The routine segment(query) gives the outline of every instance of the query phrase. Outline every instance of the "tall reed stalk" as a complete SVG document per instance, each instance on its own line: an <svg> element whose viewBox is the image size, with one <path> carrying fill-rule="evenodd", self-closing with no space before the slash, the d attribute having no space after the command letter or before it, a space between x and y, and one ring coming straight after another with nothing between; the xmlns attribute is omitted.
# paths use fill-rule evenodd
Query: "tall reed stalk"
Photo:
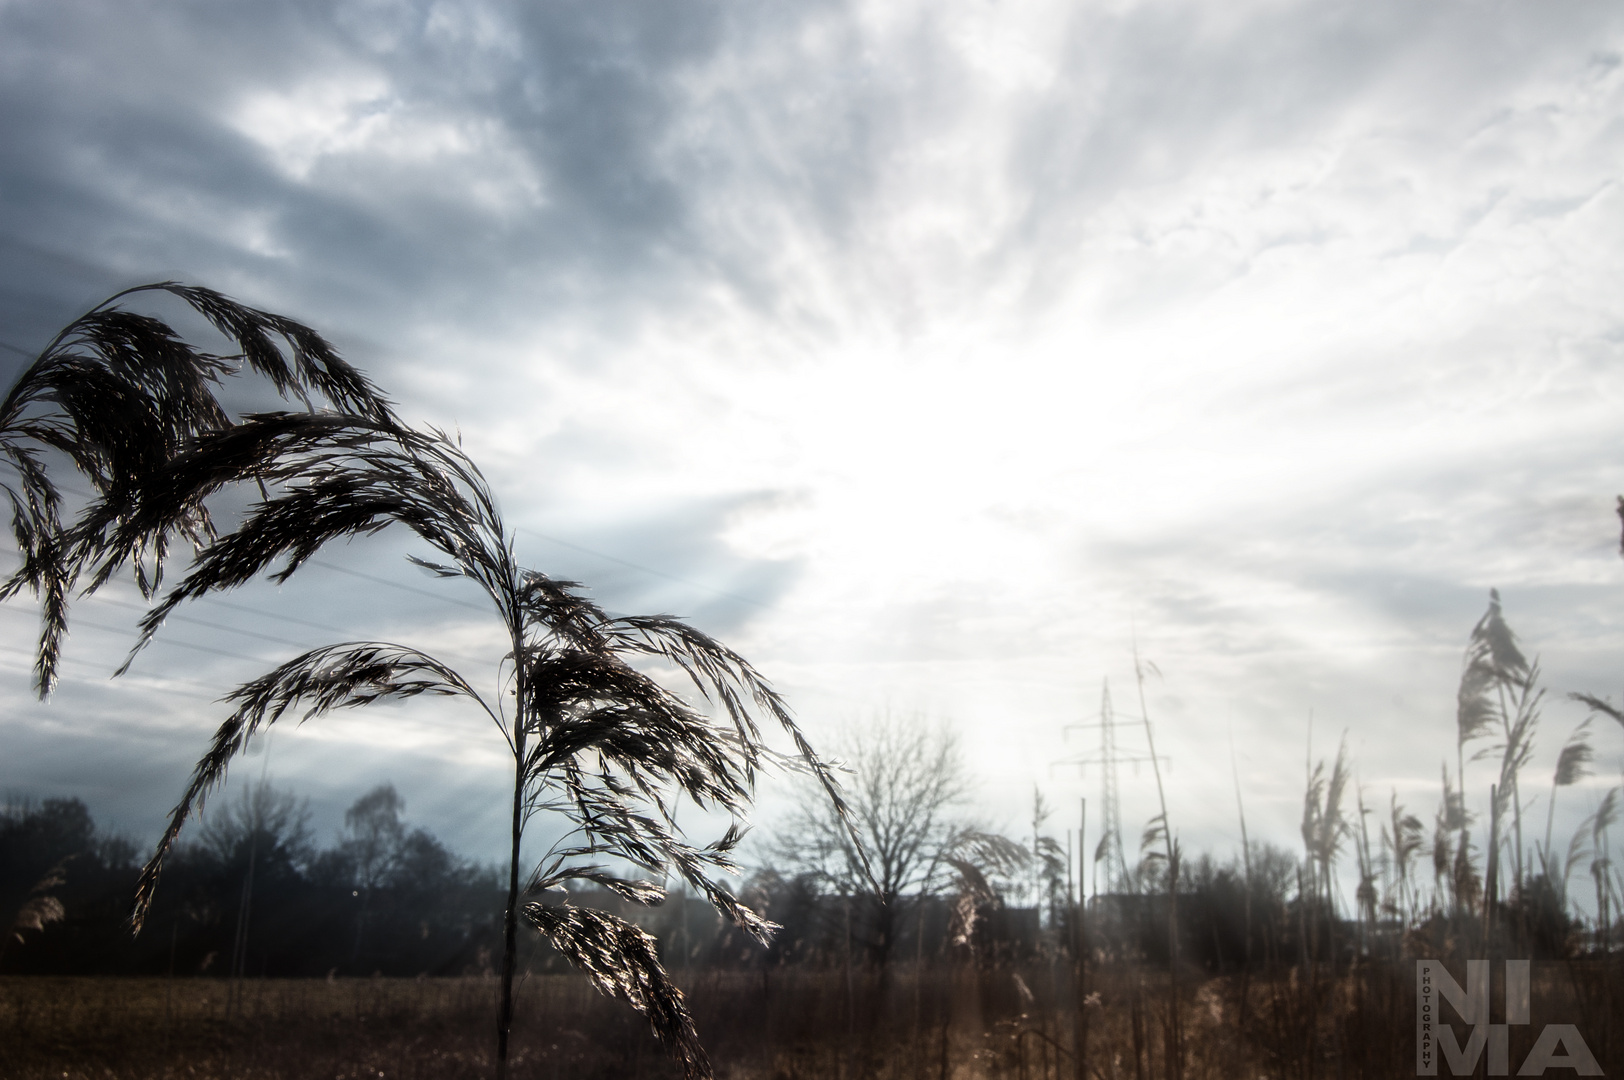
<svg viewBox="0 0 1624 1080"><path fill-rule="evenodd" d="M1146 669L1155 670L1154 665L1142 661L1135 641L1133 653L1137 688L1149 755L1157 788L1160 816L1145 836L1148 841L1158 828L1164 845L1167 876L1168 902L1169 984L1167 1027L1166 1031L1168 1074L1172 1080L1179 1080L1183 1074L1182 1024L1179 997L1178 887L1180 868L1179 850L1170 825L1162 776L1144 689Z"/></svg>
<svg viewBox="0 0 1624 1080"><path fill-rule="evenodd" d="M764 941L772 927L715 879L729 870L759 769L779 759L763 742L756 716L778 722L842 813L839 792L777 695L743 658L685 623L663 616L610 617L575 586L522 568L484 476L456 443L439 432L422 433L356 418L265 414L204 440L173 462L152 498L154 516L197 503L233 480L255 479L269 492L236 530L206 547L186 577L143 620L139 651L180 603L244 582L285 560L273 579L284 581L328 541L403 523L448 562L412 559L440 577L470 579L486 593L509 641L503 684L487 697L445 663L418 649L387 642L352 642L310 650L230 694L236 709L217 731L141 878L132 924L139 929L167 854L188 817L224 778L229 762L258 730L299 709L303 719L385 698L447 696L465 698L495 726L512 759L510 837L497 1044L498 1076L506 1075L519 921L527 921L607 993L641 1010L694 1077L711 1072L679 990L667 978L647 934L616 915L539 898L578 882L594 883L636 903L658 903L664 892L650 881L627 879L597 860L608 858L655 875L671 870L744 930ZM726 811L735 823L721 839L701 848L686 842L674 818L677 798ZM520 886L521 845L527 821L542 811L562 819L567 828ZM631 663L639 658L673 667L724 715L715 723Z"/></svg>
<svg viewBox="0 0 1624 1080"><path fill-rule="evenodd" d="M445 561L412 560L440 576L472 580L487 594L507 642L500 687L483 696L451 667L418 649L386 642L352 642L310 650L228 695L236 709L214 735L140 880L131 926L140 930L164 861L186 819L224 779L227 765L255 733L293 710L307 718L385 698L461 696L490 720L509 750L512 766L508 891L498 1035L498 1074L506 1071L518 924L526 920L588 974L600 990L632 1003L676 1049L691 1077L710 1073L680 994L665 976L646 933L608 913L534 899L584 880L645 904L664 895L647 880L626 880L597 858L659 874L669 867L745 930L763 939L771 928L714 878L728 871L760 768L778 761L811 771L842 815L845 807L832 776L801 735L782 700L743 658L687 624L667 617L610 617L574 585L522 568L485 478L453 439L403 427L379 392L311 329L289 319L243 306L214 291L165 281L121 292L62 329L0 403L0 456L15 478L2 480L22 565L0 588L0 600L27 588L40 597L43 617L34 675L42 697L56 682L69 593L84 575L91 593L128 567L146 597L159 595L170 544L178 536L199 551L188 573L142 620L138 652L179 604L272 571L283 582L328 542L404 524ZM204 316L238 351L218 356L187 343L164 322L123 308L132 295L172 294ZM223 376L249 368L310 411L231 417L215 393ZM699 847L687 843L673 816L680 797L730 813L734 824L719 841ZM527 821L542 811L562 817L568 829L520 887L521 842ZM47 466L48 452L63 453L94 490L72 527L63 525L60 495ZM243 482L262 493L235 532L217 535L207 505L218 492ZM715 722L631 664L637 660L677 671L722 718ZM780 725L797 750L794 759L770 751L760 732L761 719Z"/></svg>
<svg viewBox="0 0 1624 1080"><path fill-rule="evenodd" d="M1589 773L1589 766L1594 758L1594 751L1589 739L1591 717L1586 717L1569 736L1559 754L1553 777L1547 810L1547 826L1539 853L1542 872L1554 888L1555 882L1553 876L1556 871L1552 856L1552 831L1557 793L1560 788L1573 785ZM1565 904L1565 893L1558 892L1563 898Z"/></svg>
<svg viewBox="0 0 1624 1080"><path fill-rule="evenodd" d="M1424 826L1418 817L1408 812L1398 800L1395 788L1391 794L1389 818L1383 829L1383 841L1389 851L1395 882L1393 906L1400 919L1406 924L1413 922L1417 915L1416 891L1411 872L1412 863L1423 847Z"/></svg>
<svg viewBox="0 0 1624 1080"><path fill-rule="evenodd" d="M1250 1001L1250 979L1253 959L1252 952L1253 935L1252 920L1253 882L1251 850L1249 841L1233 740L1231 731L1230 744L1232 771L1242 845L1242 853L1245 878L1244 913L1244 966L1242 974L1240 994L1240 1025L1245 1029Z"/></svg>
<svg viewBox="0 0 1624 1080"><path fill-rule="evenodd" d="M1490 802L1490 844L1487 851L1485 928L1491 926L1498 901L1500 847L1510 840L1513 878L1518 891L1524 887L1522 812L1519 776L1530 760L1544 691L1538 687L1539 665L1523 656L1515 635L1504 619L1498 590L1491 590L1489 608L1474 627L1463 659L1463 672L1457 695L1457 752L1461 756L1466 742L1498 733L1498 741L1474 754L1474 760L1499 755L1499 767ZM1506 838L1501 821L1509 808L1513 835ZM1463 759L1460 765L1461 791L1466 791Z"/></svg>

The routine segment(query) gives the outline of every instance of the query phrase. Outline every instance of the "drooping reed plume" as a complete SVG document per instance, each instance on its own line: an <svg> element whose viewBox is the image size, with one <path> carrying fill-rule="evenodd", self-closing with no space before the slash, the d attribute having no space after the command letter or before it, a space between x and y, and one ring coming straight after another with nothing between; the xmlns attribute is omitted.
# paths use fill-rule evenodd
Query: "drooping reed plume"
<svg viewBox="0 0 1624 1080"><path fill-rule="evenodd" d="M1330 927L1334 927L1336 912L1336 895L1334 887L1334 867L1350 827L1341 805L1351 774L1347 758L1346 734L1344 734L1331 773L1326 776L1323 760L1315 765L1305 792L1304 809L1300 830L1304 841L1313 907L1321 907Z"/></svg>
<svg viewBox="0 0 1624 1080"><path fill-rule="evenodd" d="M1499 771L1490 802L1490 838L1486 854L1485 885L1490 919L1498 899L1499 853L1506 840L1500 826L1509 808L1514 830L1512 839L1514 883L1519 890L1524 884L1522 813L1519 774L1531 759L1544 691L1539 688L1539 663L1527 660L1504 618L1497 590L1490 590L1490 606L1473 630L1463 659L1463 672L1458 694L1458 755L1469 740L1494 735L1498 740L1477 752L1472 760L1499 757ZM1463 762L1461 766L1461 791L1466 792Z"/></svg>
<svg viewBox="0 0 1624 1080"><path fill-rule="evenodd" d="M1552 833L1555 801L1559 788L1573 785L1589 773L1589 765L1594 757L1594 751L1589 739L1591 717L1587 717L1572 732L1561 750L1553 775L1552 787L1547 809L1547 826L1540 856L1543 872L1565 906L1567 874L1563 872L1560 886L1554 876L1556 869L1552 855Z"/></svg>
<svg viewBox="0 0 1624 1080"><path fill-rule="evenodd" d="M1617 815L1617 797L1622 788L1612 788L1596 812L1585 824L1592 827L1591 850L1593 854L1592 873L1598 888L1598 918L1604 931L1608 925L1605 920L1605 911L1610 894L1616 901L1618 889L1610 883L1609 874L1615 870L1605 847L1609 827ZM1568 783L1575 782L1593 757L1593 751L1587 739L1580 740L1580 732L1587 730L1590 719L1599 714L1608 717L1624 728L1624 711L1607 700L1590 693L1569 693L1570 698L1589 706L1591 714L1565 745L1556 776L1562 778L1564 764L1571 766L1573 774ZM1571 869L1582 857L1582 839L1577 833L1570 842L1568 855L1564 865L1564 888ZM1624 519L1624 495L1619 498L1619 515ZM1550 826L1548 822L1547 841L1548 846Z"/></svg>
<svg viewBox="0 0 1624 1080"><path fill-rule="evenodd" d="M246 368L268 379L278 394L316 408L319 403L385 423L392 419L386 400L315 331L291 319L245 306L213 290L168 281L125 289L73 321L54 337L17 379L0 405L0 455L14 474L0 481L12 512L11 526L22 564L0 587L0 600L30 589L42 602L42 627L36 653L35 686L42 698L50 693L57 677L68 606L84 557L104 543L107 530L123 522L168 462L198 436L229 427L232 420L217 394L224 376ZM148 596L160 586L164 562L173 533L199 545L210 535L210 520L200 505L187 515L152 523L147 532L124 532L138 587ZM186 341L162 320L122 307L130 296L152 293L174 295L205 317L237 350L229 354L210 353ZM64 525L62 494L49 468L49 453L61 453L93 489L91 506L75 525Z"/></svg>
<svg viewBox="0 0 1624 1080"><path fill-rule="evenodd" d="M1365 936L1374 930L1378 917L1379 892L1377 886L1380 875L1377 865L1377 858L1373 852L1368 827L1369 811L1363 797L1363 786L1355 779L1354 786L1358 825L1358 830L1354 838L1359 880L1356 890L1356 907L1360 924L1362 955L1368 946L1368 940Z"/></svg>
<svg viewBox="0 0 1624 1080"><path fill-rule="evenodd" d="M1133 652L1137 690L1152 771L1156 783L1160 813L1149 824L1143 837L1142 850L1160 835L1165 863L1168 900L1169 986L1169 1008L1167 1034L1169 1073L1172 1080L1182 1080L1184 1064L1182 1024L1179 1007L1179 929L1178 902L1181 853L1168 813L1162 776L1144 689L1146 672L1161 675L1155 664L1141 659L1135 640Z"/></svg>
<svg viewBox="0 0 1624 1080"><path fill-rule="evenodd" d="M1612 925L1620 899L1618 886L1613 879L1613 865L1610 854L1610 828L1619 821L1620 793L1624 788L1614 787L1607 792L1598 808L1588 821L1591 834L1591 872L1596 890L1597 928L1597 944L1603 955L1610 951Z"/></svg>
<svg viewBox="0 0 1624 1080"><path fill-rule="evenodd" d="M22 903L12 914L9 922L0 924L0 961L4 960L11 947L25 943L27 934L43 932L51 924L61 922L66 916L66 909L55 892L67 883L66 867L76 856L70 855L58 861L37 881L32 885Z"/></svg>
<svg viewBox="0 0 1624 1080"><path fill-rule="evenodd" d="M1389 819L1382 827L1382 842L1389 855L1394 882L1392 895L1387 904L1388 911L1407 925L1414 920L1416 912L1415 889L1411 868L1424 844L1424 826L1420 819L1407 811L1403 804L1399 803L1395 788L1391 794Z"/></svg>

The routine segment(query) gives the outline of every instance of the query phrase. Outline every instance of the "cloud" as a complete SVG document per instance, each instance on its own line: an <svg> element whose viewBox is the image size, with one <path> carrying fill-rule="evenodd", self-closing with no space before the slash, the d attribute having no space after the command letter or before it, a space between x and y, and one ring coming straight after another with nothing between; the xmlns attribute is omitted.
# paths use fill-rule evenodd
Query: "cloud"
<svg viewBox="0 0 1624 1080"><path fill-rule="evenodd" d="M10 142L0 166L0 342L26 352L115 287L172 275L220 287L329 332L418 418L463 432L536 566L587 581L612 608L677 610L738 645L784 686L813 725L887 702L956 716L983 733L993 802L1066 753L1061 725L1095 709L1106 674L1127 691L1134 637L1168 676L1147 691L1179 759L1221 756L1219 714L1233 719L1290 837L1302 722L1361 725L1366 778L1395 779L1445 743L1459 647L1494 585L1562 688L1600 686L1620 633L1604 609L1618 569L1612 549L1619 318L1624 15L1600 5L1041 3L462 3L8 5L0 9L0 103ZM192 614L269 637L421 631L445 648L485 655L476 611L314 567L279 594L244 596L245 611ZM241 671L292 646L176 620L145 678L184 666L203 686L228 686L238 669L180 643L242 653ZM334 565L434 591L444 586L400 573L404 539L332 554ZM173 770L187 754L164 748L151 769ZM343 786L312 754L311 782ZM389 727L357 722L357 746Z"/></svg>

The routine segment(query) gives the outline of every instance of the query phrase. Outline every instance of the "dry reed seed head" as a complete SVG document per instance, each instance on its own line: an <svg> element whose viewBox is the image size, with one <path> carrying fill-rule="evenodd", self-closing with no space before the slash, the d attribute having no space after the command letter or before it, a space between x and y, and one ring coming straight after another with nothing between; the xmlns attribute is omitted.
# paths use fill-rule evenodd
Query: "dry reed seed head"
<svg viewBox="0 0 1624 1080"><path fill-rule="evenodd" d="M1592 816L1592 834L1593 842L1599 848L1603 842L1610 827L1617 822L1619 811L1619 795L1620 789L1615 787L1607 791L1598 809Z"/></svg>
<svg viewBox="0 0 1624 1080"><path fill-rule="evenodd" d="M42 698L53 686L66 619L66 594L87 562L100 561L89 588L92 592L133 555L138 586L149 597L161 581L167 531L177 529L196 541L197 508L185 506L131 537L128 530L111 551L105 533L115 523L127 523L165 465L192 439L232 425L214 390L231 367L227 359L192 347L161 320L125 310L117 302L138 292L165 291L182 298L239 345L251 366L269 377L279 393L310 405L312 391L338 406L393 424L393 416L384 398L312 330L286 318L247 308L214 291L163 281L123 291L65 327L13 385L0 408L0 448L22 476L23 498L6 484L24 566L6 583L6 596L27 585L46 600L46 621L37 650L36 683ZM26 442L60 449L98 492L80 523L66 531L57 519L58 494ZM291 366L267 334L280 334L294 356ZM65 553L50 561L39 557L47 539ZM150 575L143 560L154 560Z"/></svg>
<svg viewBox="0 0 1624 1080"><path fill-rule="evenodd" d="M681 991L670 981L658 959L654 939L639 928L612 915L593 909L531 902L522 907L524 918L579 970L583 972L601 993L626 1002L647 1017L655 1034L681 1060L687 1080L709 1080L712 1074L711 1064L700 1043Z"/></svg>
<svg viewBox="0 0 1624 1080"><path fill-rule="evenodd" d="M1504 619L1498 589L1491 589L1489 608L1474 629L1472 635L1473 645L1481 647L1487 655L1497 676L1506 679L1514 679L1527 671L1529 665L1517 643L1515 635Z"/></svg>
<svg viewBox="0 0 1624 1080"><path fill-rule="evenodd" d="M248 581L282 558L286 560L274 578L283 581L331 539L374 533L397 521L407 525L426 540L455 557L484 548L483 537L457 531L457 521L475 518L456 488L422 483L423 472L434 470L407 452L422 439L357 418L319 417L300 423L301 452L258 472L264 478L297 483L269 501L258 504L240 528L210 544L189 574L141 623L142 632L131 655L146 647L168 613L185 600ZM283 429L294 422L288 414L267 414L260 422ZM492 575L470 565L470 575L487 582ZM421 468L414 471L399 467L408 459ZM205 487L219 482L220 472L208 476ZM311 453L311 445L322 451L336 447L335 454ZM180 502L196 501L192 496L181 496Z"/></svg>
<svg viewBox="0 0 1624 1080"><path fill-rule="evenodd" d="M764 943L779 928L744 905L710 876L715 872L732 873L738 871L728 855L743 834L734 827L718 841L699 849L689 844L653 816L639 812L629 800L637 797L609 772L594 774L572 767L565 770L560 781L570 797L546 804L573 822L572 835L584 836L586 844L554 850L546 867L531 876L532 886L546 888L563 880L573 872L564 868L567 860L608 854L655 873L673 869L728 920ZM652 793L644 793L651 804L655 801Z"/></svg>
<svg viewBox="0 0 1624 1080"><path fill-rule="evenodd" d="M1580 737L1580 731L1576 731L1560 752L1554 775L1553 786L1571 786L1588 773L1588 766L1594 759L1593 747L1588 741Z"/></svg>
<svg viewBox="0 0 1624 1080"><path fill-rule="evenodd" d="M347 363L318 332L295 320L243 305L214 290L165 281L133 291L161 289L181 297L242 349L242 356L255 370L269 378L284 397L291 390L308 403L308 395L314 391L340 407L388 423L395 422L387 400L359 371ZM292 364L272 340L272 334L281 338L292 354Z"/></svg>
<svg viewBox="0 0 1624 1080"><path fill-rule="evenodd" d="M1586 704L1594 714L1598 713L1606 716L1624 726L1624 711L1613 705L1607 700L1591 694L1578 692L1570 692L1569 698Z"/></svg>
<svg viewBox="0 0 1624 1080"><path fill-rule="evenodd" d="M19 944L25 941L24 933L30 931L43 931L47 925L63 920L66 915L66 909L58 898L50 896L37 896L28 900L19 909L10 927L12 939Z"/></svg>
<svg viewBox="0 0 1624 1080"><path fill-rule="evenodd" d="M414 649L390 643L364 642L329 646L313 650L234 690L226 699L239 707L217 730L210 750L198 763L183 797L172 813L170 824L142 872L131 917L132 929L138 934L157 886L165 858L190 814L202 808L207 794L223 782L230 760L242 751L256 731L277 721L298 704L307 706L300 722L337 708L359 707L384 697L409 698L425 694L470 697L495 719L481 697L450 667Z"/></svg>

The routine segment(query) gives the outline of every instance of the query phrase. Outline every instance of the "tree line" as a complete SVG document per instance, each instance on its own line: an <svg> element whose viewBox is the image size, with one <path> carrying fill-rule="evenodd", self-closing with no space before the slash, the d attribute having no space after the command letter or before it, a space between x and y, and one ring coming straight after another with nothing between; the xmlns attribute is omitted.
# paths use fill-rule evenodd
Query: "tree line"
<svg viewBox="0 0 1624 1080"><path fill-rule="evenodd" d="M304 802L261 781L219 804L192 841L178 847L150 916L152 932L133 938L126 916L140 870L136 845L120 835L100 832L83 801L54 797L35 804L14 801L0 809L0 914L8 929L0 957L0 973L297 976L352 975L458 975L490 971L500 946L503 893L497 869L459 857L431 833L404 820L404 802L390 783L377 786L348 808L342 833L331 846L317 846Z"/></svg>
<svg viewBox="0 0 1624 1080"><path fill-rule="evenodd" d="M0 974L118 974L276 977L491 975L500 940L503 888L497 868L460 857L428 831L405 821L403 801L391 784L379 785L351 804L341 833L329 847L316 844L305 805L292 794L260 782L210 812L195 840L177 847L166 887L149 916L153 932L132 939L124 919L140 867L134 842L99 831L83 801L69 797L0 807L0 916L8 927ZM766 845L740 893L781 928L765 950L711 914L707 905L673 888L663 905L635 917L655 936L666 965L682 968L885 966L896 961L1026 963L1063 950L1071 918L1061 874L1033 881L1019 867L1023 846L1011 841L1002 853L1008 873L970 885L977 872L957 871L887 898L779 856L802 837L792 820ZM1200 857L1187 878L1186 959L1215 970L1232 970L1249 955L1244 920L1246 881L1238 863ZM1292 941L1294 859L1267 845L1256 852L1256 956L1263 959L1270 926ZM1165 942L1148 907L1140 924L1120 927L1121 943L1153 962L1166 960ZM562 957L543 946L526 952L520 964L532 970L563 970ZM615 908L615 901L589 886L579 898Z"/></svg>

